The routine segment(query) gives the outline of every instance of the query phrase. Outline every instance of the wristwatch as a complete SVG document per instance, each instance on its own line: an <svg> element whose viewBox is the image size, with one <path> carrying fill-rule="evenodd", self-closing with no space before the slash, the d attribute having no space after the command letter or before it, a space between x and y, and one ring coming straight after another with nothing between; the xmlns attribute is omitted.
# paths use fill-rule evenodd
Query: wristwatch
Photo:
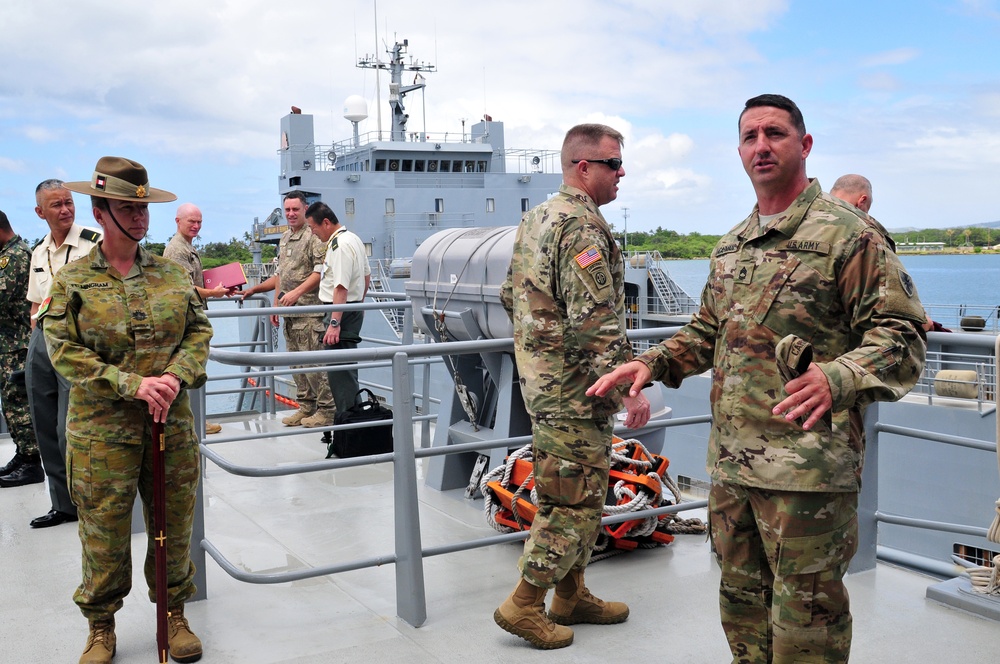
<svg viewBox="0 0 1000 664"><path fill-rule="evenodd" d="M331 319L330 323L328 324L332 327L339 327L340 323L339 319Z"/></svg>

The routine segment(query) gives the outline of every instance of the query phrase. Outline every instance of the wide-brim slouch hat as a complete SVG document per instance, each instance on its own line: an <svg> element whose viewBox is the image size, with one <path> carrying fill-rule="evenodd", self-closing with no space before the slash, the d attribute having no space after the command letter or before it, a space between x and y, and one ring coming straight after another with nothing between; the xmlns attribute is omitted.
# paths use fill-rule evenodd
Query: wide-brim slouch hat
<svg viewBox="0 0 1000 664"><path fill-rule="evenodd" d="M64 182L63 186L71 191L114 200L153 203L177 201L177 196L169 191L150 187L146 169L140 163L121 157L104 156L98 160L91 181Z"/></svg>

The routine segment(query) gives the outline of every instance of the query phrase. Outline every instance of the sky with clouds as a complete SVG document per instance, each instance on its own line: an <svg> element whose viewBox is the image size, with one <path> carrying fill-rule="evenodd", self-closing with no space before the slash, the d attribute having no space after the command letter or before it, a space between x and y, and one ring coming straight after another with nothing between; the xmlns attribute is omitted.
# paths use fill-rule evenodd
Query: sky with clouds
<svg viewBox="0 0 1000 664"><path fill-rule="evenodd" d="M737 117L746 99L766 91L784 94L798 102L815 143L807 168L827 188L844 172L862 172L875 184L873 214L889 228L952 226L1000 220L996 191L1000 175L1000 0L912 0L901 2L786 0L436 0L432 2L389 0L298 0L292 4L258 0L173 0L156 4L104 0L7 0L0 7L0 197L0 205L21 235L34 240L48 228L34 213L34 188L41 179L87 180L100 155L132 157L149 168L152 186L171 190L204 210L203 242L240 237L278 205L279 120L293 104L314 115L318 142L328 143L349 138L352 126L341 117L345 98L358 93L375 105L375 74L354 66L358 59L406 37L411 57L434 64L425 97L428 132L461 131L461 120L476 121L485 113L505 123L507 147L558 149L566 128L583 121L602 121L624 131L626 171L617 200L604 208L607 219L621 229L627 206L629 230L669 229L719 235L746 216L754 195L737 156ZM151 239L164 242L174 233L174 204L152 206ZM410 100L410 129L422 128L421 105ZM77 196L78 221L93 224L88 202ZM375 109L361 131L375 129Z"/></svg>

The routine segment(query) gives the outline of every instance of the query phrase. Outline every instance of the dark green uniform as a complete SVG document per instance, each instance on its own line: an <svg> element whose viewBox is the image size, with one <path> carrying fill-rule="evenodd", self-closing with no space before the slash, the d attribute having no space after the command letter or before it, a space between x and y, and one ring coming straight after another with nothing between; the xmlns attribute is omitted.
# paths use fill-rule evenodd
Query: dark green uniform
<svg viewBox="0 0 1000 664"><path fill-rule="evenodd" d="M30 302L26 299L30 270L30 251L26 244L18 235L14 235L0 250L0 400L7 425L18 454L37 459L39 453L31 419L23 373L31 331L30 320Z"/></svg>
<svg viewBox="0 0 1000 664"><path fill-rule="evenodd" d="M124 278L108 265L98 245L87 257L63 267L55 277L49 301L43 304L39 314L53 366L71 382L67 432L67 465L72 498L78 509L83 557L83 581L73 598L90 621L106 619L119 609L131 586L131 510L137 490L143 501L148 533L152 533L152 452L151 419L146 401L134 399L142 378L171 373L179 378L184 388L200 387L206 380L205 366L212 329L186 272L177 264L140 249L135 264ZM187 392L183 389L171 406L165 427L168 605L180 605L195 593L190 542L199 469L198 444ZM154 600L154 548L151 535L144 569L150 596Z"/></svg>

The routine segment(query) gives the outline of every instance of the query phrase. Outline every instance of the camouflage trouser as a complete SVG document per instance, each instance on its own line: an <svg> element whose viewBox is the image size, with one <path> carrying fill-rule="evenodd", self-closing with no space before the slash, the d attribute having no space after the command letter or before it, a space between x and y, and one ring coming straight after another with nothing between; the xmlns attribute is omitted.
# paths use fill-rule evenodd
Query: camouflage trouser
<svg viewBox="0 0 1000 664"><path fill-rule="evenodd" d="M534 479L539 505L519 565L523 577L533 585L544 588L552 588L572 569L586 567L597 538L608 487L612 433L611 418L602 421L569 419L534 421L533 427Z"/></svg>
<svg viewBox="0 0 1000 664"><path fill-rule="evenodd" d="M5 353L0 353L0 402L2 402L3 414L17 453L27 456L37 457L39 452L30 414L27 392L23 373L18 380L11 377L14 372L23 372L27 354L27 349Z"/></svg>
<svg viewBox="0 0 1000 664"><path fill-rule="evenodd" d="M297 392L296 399L303 415L311 415L318 410L332 415L334 411L334 402L326 374L319 372L304 374L293 374ZM322 317L285 317L284 322L284 332L288 352L323 350L322 338L325 331ZM306 367L310 365L295 365L290 368Z"/></svg>
<svg viewBox="0 0 1000 664"><path fill-rule="evenodd" d="M857 547L857 493L781 492L714 482L708 499L712 541L721 567L720 608L722 623L736 664L778 663L785 664L848 662L853 627L848 595L842 580Z"/></svg>
<svg viewBox="0 0 1000 664"><path fill-rule="evenodd" d="M147 423L145 439L139 444L112 443L83 439L68 432L67 466L72 499L78 508L80 537L83 551L82 561L83 579L74 596L74 600L88 620L107 618L117 611L130 591L132 582L131 537L132 508L137 491L142 499L147 533L153 533L153 449L150 429ZM165 442L166 512L168 606L174 606L192 597L196 590L194 583L195 567L189 555L199 470L199 453L192 426L189 422L181 431L168 435ZM152 535L147 535L147 552L144 564L144 573L151 601L155 601L155 543Z"/></svg>

